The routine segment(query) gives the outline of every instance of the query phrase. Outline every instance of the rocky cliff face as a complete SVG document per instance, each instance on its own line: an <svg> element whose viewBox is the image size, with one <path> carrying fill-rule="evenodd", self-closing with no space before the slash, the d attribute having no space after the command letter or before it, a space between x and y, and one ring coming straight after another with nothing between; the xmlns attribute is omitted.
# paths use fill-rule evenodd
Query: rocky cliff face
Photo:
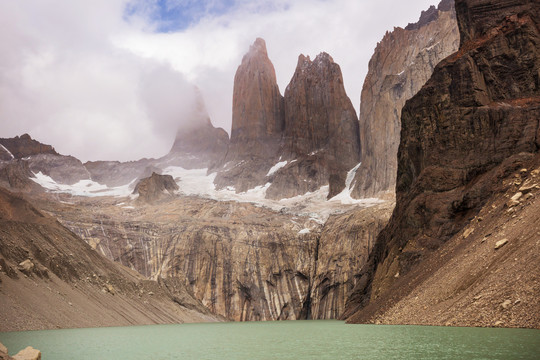
<svg viewBox="0 0 540 360"><path fill-rule="evenodd" d="M0 313L0 331L8 331L68 327L117 326L134 324L175 323L187 321L208 321L215 320L202 305L191 296L183 284L172 281L155 282L147 280L138 274L108 260L91 249L91 247L49 215L44 214L24 199L0 188L0 302L2 306Z"/></svg>
<svg viewBox="0 0 540 360"><path fill-rule="evenodd" d="M430 77L436 65L443 59L457 50L459 43L459 33L452 0L441 1L438 8L433 7L422 13L419 22L408 25L405 29L397 28L386 34L378 44L369 64L368 74L365 79L361 95L360 114L360 127L362 164L356 174L353 196L358 198L376 196L379 192L394 191L397 171L397 154L400 137L401 121L401 110L406 101L416 94Z"/></svg>
<svg viewBox="0 0 540 360"><path fill-rule="evenodd" d="M31 138L27 133L23 135L14 137L15 138L0 138L0 150L3 146L5 152L7 150L15 159L19 159L34 155L41 154L46 154L59 155L52 146L43 144ZM11 160L10 158L6 158L6 160Z"/></svg>
<svg viewBox="0 0 540 360"><path fill-rule="evenodd" d="M327 53L321 53L312 61L307 57L300 55L295 73L285 92L285 128L281 159L291 161L288 165L276 172L271 185L267 192L269 198L290 197L317 190L324 185L330 185L328 198L332 197L343 190L347 173L360 161L360 147L358 133L358 121L352 104L345 92L340 68Z"/></svg>
<svg viewBox="0 0 540 360"><path fill-rule="evenodd" d="M164 162L169 165L181 166L185 168L203 168L208 167L223 159L227 152L229 139L228 135L225 130L219 128L215 128L212 124L205 105L204 100L199 91L197 95L193 110L189 114L183 114L191 120L185 122L178 130L175 141L168 155L160 159L160 163Z"/></svg>
<svg viewBox="0 0 540 360"><path fill-rule="evenodd" d="M294 76L286 90L284 98L280 95L273 66L268 57L264 40L258 38L243 59L235 77L231 143L225 160L212 170L218 172L215 181L218 188L234 186L238 193L255 187L271 183L266 193L267 198L277 199L296 196L329 185L329 198L343 190L347 173L359 162L360 151L357 118L353 107L345 92L340 68L327 53L322 53L313 61L301 54Z"/></svg>
<svg viewBox="0 0 540 360"><path fill-rule="evenodd" d="M426 273L432 272L422 267L430 253L457 235L474 217L487 202L510 189L508 178L521 170L525 171L538 156L539 147L540 89L539 77L540 63L540 6L539 2L521 1L457 0L456 6L461 42L459 51L439 64L428 82L405 106L402 112L401 141L398 154L397 195L396 208L388 225L381 233L350 301L348 311L352 313L371 302L370 310L358 313L357 320L370 318L403 297L422 281L417 279L400 293L390 291L398 278L412 279L406 274L420 268ZM534 243L534 235L522 234L521 241ZM479 258L487 267L490 263L485 258ZM465 283L460 291L469 288ZM482 315L469 314L471 318ZM537 269L530 269L538 275Z"/></svg>
<svg viewBox="0 0 540 360"><path fill-rule="evenodd" d="M63 223L82 237L95 249L110 258L154 279L175 279L185 284L201 302L215 313L236 320L266 320L315 318L320 319L336 318L343 312L346 295L356 282L358 272L372 245L374 238L389 216L392 204L331 216L328 226L322 227L308 217L276 212L247 203L220 202L192 197L181 197L174 200L154 205L119 206L115 200L78 199L74 205L44 202L45 208L59 217Z"/></svg>
<svg viewBox="0 0 540 360"><path fill-rule="evenodd" d="M238 68L234 80L232 129L229 149L226 156L216 169L220 169L215 180L216 185L220 188L233 185L237 191L242 192L259 185L264 184L266 174L270 168L277 160L280 142L284 125L284 113L283 98L278 87L274 68L268 56L265 41L258 37L243 58L241 64Z"/></svg>

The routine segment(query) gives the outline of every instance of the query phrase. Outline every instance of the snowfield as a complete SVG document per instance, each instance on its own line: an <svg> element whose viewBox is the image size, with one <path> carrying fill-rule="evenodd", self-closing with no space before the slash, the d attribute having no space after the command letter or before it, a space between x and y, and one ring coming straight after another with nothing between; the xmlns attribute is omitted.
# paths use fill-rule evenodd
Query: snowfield
<svg viewBox="0 0 540 360"><path fill-rule="evenodd" d="M179 187L178 194L197 196L222 201L231 201L246 202L270 208L276 211L286 211L293 214L308 216L317 223L323 224L331 214L340 213L356 207L367 207L384 202L378 198L360 199L351 198L351 187L354 176L360 165L359 164L348 172L346 183L346 187L342 192L327 201L329 186L323 186L319 190L294 197L278 200L265 199L265 195L270 183L254 188L242 193L237 193L233 187L217 190L214 184L216 173L207 174L207 169L185 169L180 167L170 166L163 169L162 174L172 176ZM128 184L117 187L109 187L90 180L83 180L71 185L57 183L50 177L39 172L31 179L49 191L59 193L66 193L76 196L93 196L134 197L131 193L135 185L135 179ZM288 163L280 162L269 171L270 175Z"/></svg>

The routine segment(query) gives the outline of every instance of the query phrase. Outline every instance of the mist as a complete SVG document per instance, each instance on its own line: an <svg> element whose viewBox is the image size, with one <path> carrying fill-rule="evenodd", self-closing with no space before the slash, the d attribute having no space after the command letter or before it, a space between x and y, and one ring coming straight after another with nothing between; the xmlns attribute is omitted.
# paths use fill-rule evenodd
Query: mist
<svg viewBox="0 0 540 360"><path fill-rule="evenodd" d="M161 157L169 151L179 127L192 124L194 117L189 115L196 103L196 87L200 90L213 124L230 132L234 74L244 54L257 36L266 39L269 56L275 67L279 86L282 94L292 75L300 53L315 57L321 51L327 51L342 68L346 90L358 112L360 93L369 60L377 43L387 31L417 20L420 14L433 1L421 0L403 2L398 0L364 1L355 0L237 1L228 6L222 1L211 1L203 9L178 19L189 25L163 33L164 20L154 15L155 1L137 2L144 5L127 15L126 8L135 2L126 0L104 0L88 2L49 0L34 2L0 0L0 17L3 27L0 37L0 137L10 137L27 133L41 142L53 145L59 153L75 156L82 160L133 160L145 157Z"/></svg>

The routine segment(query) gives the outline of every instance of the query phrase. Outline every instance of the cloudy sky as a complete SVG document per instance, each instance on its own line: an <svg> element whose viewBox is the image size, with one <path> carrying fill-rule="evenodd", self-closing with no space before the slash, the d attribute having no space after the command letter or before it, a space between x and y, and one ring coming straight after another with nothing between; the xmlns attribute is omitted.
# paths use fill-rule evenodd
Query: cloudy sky
<svg viewBox="0 0 540 360"><path fill-rule="evenodd" d="M198 87L204 97L212 122L230 132L233 81L235 72L250 44L259 36L265 39L282 94L292 75L300 53L313 57L322 51L327 51L342 68L347 92L358 112L362 85L373 50L386 31L417 21L420 13L439 0L124 0L101 0L83 1L61 0L0 0L0 137L10 137L26 133L43 142L53 145L59 153L73 155L83 160L133 160L145 157L162 157L171 147L177 128L190 119L186 115L194 100L194 86Z"/></svg>

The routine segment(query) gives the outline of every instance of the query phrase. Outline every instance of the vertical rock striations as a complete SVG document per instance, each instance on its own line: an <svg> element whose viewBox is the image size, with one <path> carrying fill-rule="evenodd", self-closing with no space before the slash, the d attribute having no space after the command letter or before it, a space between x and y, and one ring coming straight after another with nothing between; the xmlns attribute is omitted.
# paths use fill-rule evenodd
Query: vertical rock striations
<svg viewBox="0 0 540 360"><path fill-rule="evenodd" d="M283 97L279 91L273 66L268 57L264 40L258 38L244 57L235 75L233 102L233 119L230 146L225 159L210 171L218 171L214 184L219 188L233 186L239 193L271 182L265 196L276 199L301 195L309 191L315 191L326 185L330 185L329 198L344 189L347 172L359 162L360 151L357 116L343 86L343 78L339 67L327 53L321 53L313 62L307 57L300 55L296 71ZM279 162L282 166L274 168Z"/></svg>
<svg viewBox="0 0 540 360"><path fill-rule="evenodd" d="M285 129L282 150L282 158L291 162L276 172L271 185L267 191L267 197L273 198L290 197L318 190L321 186L330 185L328 198L332 197L343 190L347 173L359 162L360 154L357 116L350 100L346 94L340 68L327 53L321 53L313 61L303 55L299 56L297 68L285 92Z"/></svg>
<svg viewBox="0 0 540 360"><path fill-rule="evenodd" d="M416 94L430 77L436 65L443 59L457 50L459 43L459 34L452 0L443 0L436 9L433 5L429 10L423 12L418 22L414 24L410 24L404 29L398 27L386 34L378 44L370 61L368 73L365 79L361 95L360 114L360 130L362 153L362 164L356 174L354 182L353 196L358 198L374 196L383 191L394 191L397 169L397 154L401 124L401 110L406 101Z"/></svg>
<svg viewBox="0 0 540 360"><path fill-rule="evenodd" d="M283 98L280 93L274 68L268 56L265 41L258 37L243 58L241 64L238 68L234 80L232 129L229 149L225 158L215 170L220 170L215 181L216 185L221 188L232 185L240 192L245 191L258 185L264 184L264 179L270 167L276 162L284 124Z"/></svg>
<svg viewBox="0 0 540 360"><path fill-rule="evenodd" d="M459 51L442 61L436 68L430 80L403 108L401 138L398 156L397 191L396 208L389 223L379 236L358 285L349 301L347 314L351 314L371 301L372 311L382 299L390 299L389 290L398 277L407 274L432 251L460 231L494 192L501 187L502 179L521 167L519 159L526 157L524 153L538 154L540 146L540 30L540 2L521 0L498 1L487 0L456 0L456 10L461 39ZM356 321L369 318L368 312L357 314ZM394 291L394 298L400 296Z"/></svg>

